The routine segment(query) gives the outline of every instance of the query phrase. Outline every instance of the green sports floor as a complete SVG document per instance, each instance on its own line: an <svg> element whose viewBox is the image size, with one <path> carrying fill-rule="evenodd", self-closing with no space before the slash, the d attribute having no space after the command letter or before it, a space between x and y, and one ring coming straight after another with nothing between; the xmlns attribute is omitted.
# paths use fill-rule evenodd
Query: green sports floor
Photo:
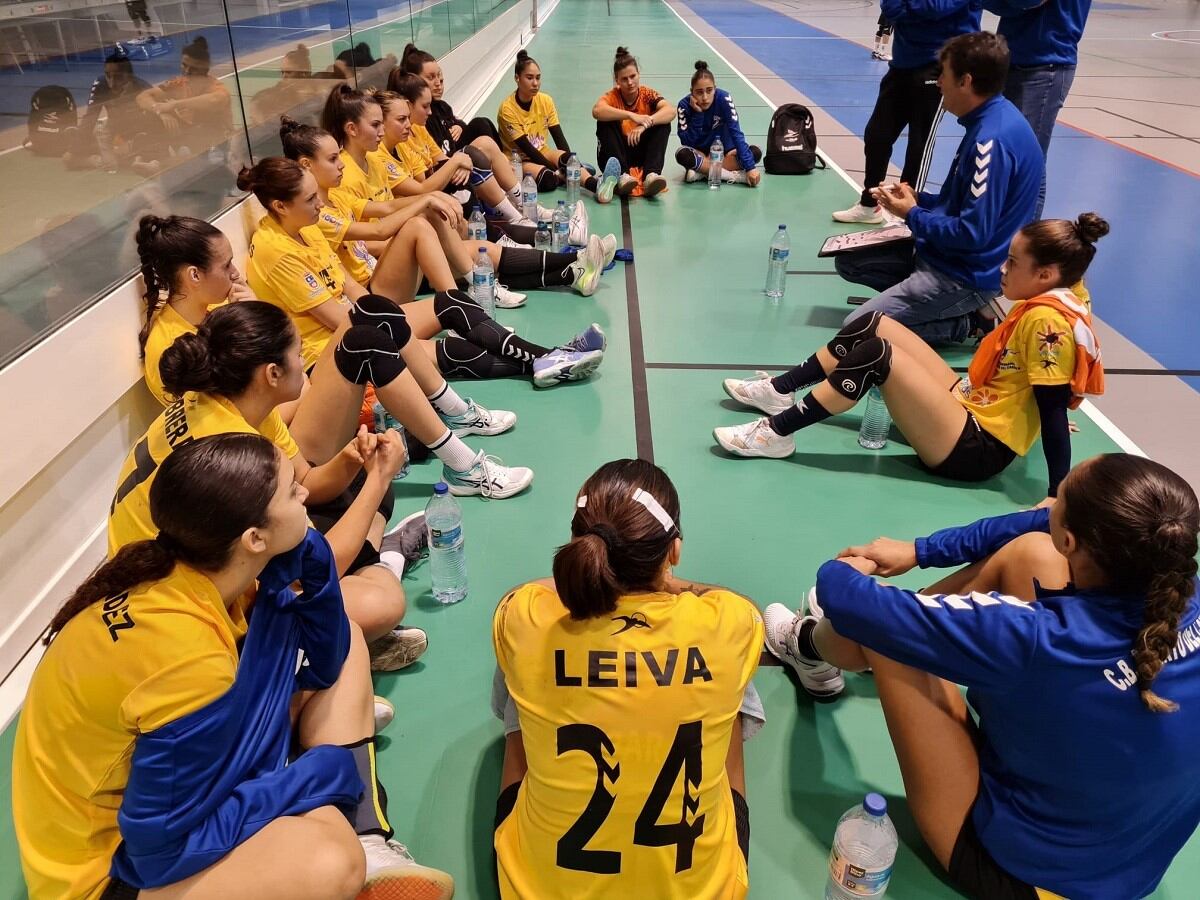
<svg viewBox="0 0 1200 900"><path fill-rule="evenodd" d="M826 341L845 315L847 287L814 252L831 230L827 211L849 204L855 192L834 170L794 179L766 176L759 190L727 185L713 195L702 184L684 185L670 164L671 190L657 200L589 207L593 232L622 234L637 263L611 270L592 299L561 292L535 292L524 309L500 312L501 321L543 344L561 341L596 320L611 341L604 366L593 380L536 393L525 380L460 385L483 404L516 410L520 422L510 434L476 442L509 463L534 466L537 478L527 494L501 503L471 499L464 504L471 590L466 602L443 609L431 597L427 563L405 579L411 606L406 620L427 630L431 648L413 668L377 679L377 691L393 700L398 717L381 738L381 776L390 793L393 826L420 861L452 872L462 898L494 898L491 836L502 749L501 724L490 717L488 700L494 661L490 640L490 617L497 599L514 584L549 574L552 550L567 538L575 493L586 476L609 458L649 456L674 479L682 498L683 577L729 585L759 603L798 603L819 565L844 546L883 534L901 538L1031 505L1044 496L1045 466L1038 448L995 481L974 487L940 481L926 474L897 437L879 454L857 446L858 414L842 416L799 435L797 454L787 461L729 459L713 445L711 428L750 418L723 396L721 379L756 369L781 370ZM889 896L911 900L959 896L940 875L915 832L871 678L851 676L837 704L814 705L781 667L763 666L754 680L768 711L768 725L745 749L751 814L751 897L820 898L828 849L838 816L871 789L885 793L902 840ZM642 59L643 80L672 101L686 93L693 60L704 57L735 97L750 141L762 144L771 109L659 0L619 0L620 17L609 18L602 0L564 0L528 49L542 66L544 87L556 100L567 136L586 159L594 152L591 103L610 83L612 50L622 42ZM767 243L780 221L792 232L792 274L782 303L770 303L761 293ZM10 814L8 774L0 782L0 900L24 896ZM1192 839L1154 896L1179 900L1200 896L1200 840ZM397 488L397 517L423 505L440 468L425 463ZM1117 449L1088 417L1076 413L1075 459ZM480 110L492 116L512 83L506 78ZM9 757L14 726L0 737L0 754ZM919 573L900 582L917 587L935 576Z"/></svg>

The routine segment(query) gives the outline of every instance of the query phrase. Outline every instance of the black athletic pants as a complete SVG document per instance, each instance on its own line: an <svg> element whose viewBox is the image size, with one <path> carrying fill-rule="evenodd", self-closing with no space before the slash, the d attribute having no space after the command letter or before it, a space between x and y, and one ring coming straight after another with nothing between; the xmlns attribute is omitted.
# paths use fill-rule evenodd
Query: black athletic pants
<svg viewBox="0 0 1200 900"><path fill-rule="evenodd" d="M927 142L939 116L941 96L936 83L938 65L905 69L890 67L881 81L876 103L864 133L865 161L864 189L861 199L862 205L874 207L876 203L869 193L869 189L878 186L886 177L893 146L904 129L908 127L908 142L901 179L919 191L924 168L928 167Z"/></svg>
<svg viewBox="0 0 1200 900"><path fill-rule="evenodd" d="M610 157L616 157L623 173L628 173L631 167L640 167L644 175L663 172L667 145L670 135L670 125L657 125L645 130L637 146L630 146L622 130L620 121L597 123L597 162L602 171Z"/></svg>

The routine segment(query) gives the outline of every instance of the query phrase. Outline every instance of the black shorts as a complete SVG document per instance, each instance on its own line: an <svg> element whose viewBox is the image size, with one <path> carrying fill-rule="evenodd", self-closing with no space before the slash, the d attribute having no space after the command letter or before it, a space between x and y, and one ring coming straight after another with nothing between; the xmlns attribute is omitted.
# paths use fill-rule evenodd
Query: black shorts
<svg viewBox="0 0 1200 900"><path fill-rule="evenodd" d="M104 892L100 896L99 900L137 900L139 893L139 889L116 878L112 878Z"/></svg>
<svg viewBox="0 0 1200 900"><path fill-rule="evenodd" d="M966 422L957 442L948 457L937 466L927 467L934 474L948 479L969 482L977 482L989 479L1003 471L1017 457L1014 451L979 425L974 416L968 411Z"/></svg>
<svg viewBox="0 0 1200 900"><path fill-rule="evenodd" d="M956 886L968 896L985 900L1039 900L1035 888L1016 878L1000 867L980 841L973 822L972 810L968 814L954 846L948 869L949 876Z"/></svg>
<svg viewBox="0 0 1200 900"><path fill-rule="evenodd" d="M331 500L318 506L312 506L307 509L309 518L313 525L320 533L325 534L339 521L352 504L365 483L365 471L360 471L345 491ZM357 556L345 572L350 574L379 562L379 551L365 540ZM377 509L384 518L385 522L389 520L394 508L394 495L390 489L384 495Z"/></svg>
<svg viewBox="0 0 1200 900"><path fill-rule="evenodd" d="M743 795L735 789L730 787L734 806L735 825L738 845L748 863L750 828L748 804ZM512 812L516 802L521 782L517 781L505 788L498 797L494 830L498 828Z"/></svg>

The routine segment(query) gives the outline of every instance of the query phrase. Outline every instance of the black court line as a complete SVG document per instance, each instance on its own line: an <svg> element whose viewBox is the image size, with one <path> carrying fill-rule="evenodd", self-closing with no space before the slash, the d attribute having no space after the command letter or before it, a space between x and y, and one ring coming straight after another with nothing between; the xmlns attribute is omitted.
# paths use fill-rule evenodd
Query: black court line
<svg viewBox="0 0 1200 900"><path fill-rule="evenodd" d="M638 458L654 463L654 450L649 409L643 336L636 276L636 261L625 263L625 282L627 297L627 309L634 410L636 449ZM621 198L621 214L623 245L626 249L633 250L633 237L628 198Z"/></svg>
<svg viewBox="0 0 1200 900"><path fill-rule="evenodd" d="M726 371L787 371L797 364L746 364L648 362L643 364L645 369ZM1200 369L1156 369L1134 368L1106 368L1104 374L1118 376L1155 376L1200 377ZM952 366L952 370L958 373L966 373L967 366Z"/></svg>

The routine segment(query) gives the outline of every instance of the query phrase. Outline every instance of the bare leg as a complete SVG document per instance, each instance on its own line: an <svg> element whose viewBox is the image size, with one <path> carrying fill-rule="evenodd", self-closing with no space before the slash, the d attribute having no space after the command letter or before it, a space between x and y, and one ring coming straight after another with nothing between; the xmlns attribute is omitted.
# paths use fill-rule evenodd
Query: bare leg
<svg viewBox="0 0 1200 900"><path fill-rule="evenodd" d="M483 135L474 139L470 144L486 154L490 164L495 179L506 194L516 185L516 179L511 166L511 162L492 138L487 135Z"/></svg>
<svg viewBox="0 0 1200 900"><path fill-rule="evenodd" d="M377 639L387 633L401 621L406 610L406 600L405 593L399 581L391 571L381 566L376 565L366 567L342 578L340 582L347 615L362 631L368 642Z"/></svg>
<svg viewBox="0 0 1200 900"><path fill-rule="evenodd" d="M414 299L422 274L436 290L448 290L454 286L454 276L439 241L438 233L430 221L422 217L414 217L406 222L397 234L391 239L372 276L370 289L398 304L408 303Z"/></svg>
<svg viewBox="0 0 1200 900"><path fill-rule="evenodd" d="M315 465L324 464L343 448L356 432L365 387L349 382L337 369L333 357L334 350L348 326L348 323L333 334L313 368L308 389L302 396L289 428L306 460Z"/></svg>

